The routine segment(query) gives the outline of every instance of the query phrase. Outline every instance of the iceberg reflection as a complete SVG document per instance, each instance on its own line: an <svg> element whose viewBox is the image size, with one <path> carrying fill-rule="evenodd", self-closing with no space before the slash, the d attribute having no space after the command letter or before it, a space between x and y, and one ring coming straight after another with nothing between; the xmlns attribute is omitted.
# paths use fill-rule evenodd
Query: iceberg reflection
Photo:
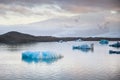
<svg viewBox="0 0 120 80"><path fill-rule="evenodd" d="M83 52L87 52L92 51L93 52L95 50L91 49L81 49L83 48L77 49L73 48L73 50L79 50Z"/></svg>
<svg viewBox="0 0 120 80"><path fill-rule="evenodd" d="M62 58L56 59L32 59L26 58L22 58L22 61L29 63L40 63L38 62L50 64L56 62L60 59Z"/></svg>

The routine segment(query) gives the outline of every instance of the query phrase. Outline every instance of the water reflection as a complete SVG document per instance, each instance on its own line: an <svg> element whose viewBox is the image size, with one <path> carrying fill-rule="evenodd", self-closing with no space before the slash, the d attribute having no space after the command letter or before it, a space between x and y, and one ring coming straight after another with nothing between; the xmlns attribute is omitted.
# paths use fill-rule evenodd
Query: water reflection
<svg viewBox="0 0 120 80"><path fill-rule="evenodd" d="M16 52L14 51L20 51L25 48L27 47L31 47L37 44L38 43L31 43L19 44L2 44L1 42L0 47L2 47L4 51L4 49L7 51L9 51L14 52L12 51Z"/></svg>
<svg viewBox="0 0 120 80"><path fill-rule="evenodd" d="M44 63L51 64L58 61L58 60L63 58L62 56L61 58L51 59L32 59L26 58L22 58L22 62L23 61L27 63Z"/></svg>

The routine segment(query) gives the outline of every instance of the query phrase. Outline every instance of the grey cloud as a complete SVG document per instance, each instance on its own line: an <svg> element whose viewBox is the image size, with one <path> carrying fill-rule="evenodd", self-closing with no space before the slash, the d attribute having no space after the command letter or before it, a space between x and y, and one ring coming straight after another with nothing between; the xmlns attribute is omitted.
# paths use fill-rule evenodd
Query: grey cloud
<svg viewBox="0 0 120 80"><path fill-rule="evenodd" d="M112 9L116 9L120 10L120 6L119 3L120 5L120 0L0 0L0 4L8 5L10 6L14 5L18 6L18 5L23 7L19 8L21 7L16 7L15 9L15 6L12 10L12 7L10 10L14 11L15 13L15 11L20 13L27 14L27 13L31 14L34 12L32 12L28 9L26 8L29 8L39 5L39 6L43 4L55 4L61 7L62 9L67 10L73 12L82 12L97 11L99 9L105 9L107 10ZM38 12L37 14L39 14Z"/></svg>
<svg viewBox="0 0 120 80"><path fill-rule="evenodd" d="M58 12L63 11L56 8L57 7L50 5L52 6L47 6L45 7L49 10L44 9L41 11L42 10L38 11L34 10L35 7L31 7L33 8L27 6L17 5L12 5L4 4L0 4L0 16L2 16L2 17L6 15L7 13L8 15L10 11L11 12L14 14L15 13L16 15L16 12L18 16L18 14L21 15L26 16L37 15L44 16L49 15L50 16L51 15L52 16L56 14L52 13L52 11ZM40 6L39 9L41 8Z"/></svg>
<svg viewBox="0 0 120 80"><path fill-rule="evenodd" d="M0 13L13 12L19 13L22 14L28 14L26 15L30 14L34 13L28 8L23 6L19 6L11 5L12 6L8 5L0 4Z"/></svg>
<svg viewBox="0 0 120 80"><path fill-rule="evenodd" d="M0 11L0 16L4 17L5 13L6 15L5 11L1 10Z"/></svg>
<svg viewBox="0 0 120 80"><path fill-rule="evenodd" d="M106 6L110 7L111 6L116 7L114 6L119 7L120 7L120 0L0 0L0 3L7 4L24 4L29 5L29 4L33 5L37 4L35 5L39 4L37 5L42 4L48 4L52 3L50 4L57 3L58 5L60 4L63 5L61 4L66 5L77 5L82 6L80 5L85 6L93 6L106 7L104 6L108 7Z"/></svg>
<svg viewBox="0 0 120 80"><path fill-rule="evenodd" d="M61 5L62 8L72 11L73 9L73 12L76 8L78 12L82 10L80 9L84 10L82 9L87 10L84 12L91 10L91 11L95 11L99 9L106 10L113 10L111 9L117 10L115 9L120 10L120 0L60 0L61 2L59 4L59 1L58 1L59 5Z"/></svg>
<svg viewBox="0 0 120 80"><path fill-rule="evenodd" d="M53 0L0 0L0 3L7 4L18 4L23 5L21 4L25 5L29 5L42 4L53 3L55 1Z"/></svg>

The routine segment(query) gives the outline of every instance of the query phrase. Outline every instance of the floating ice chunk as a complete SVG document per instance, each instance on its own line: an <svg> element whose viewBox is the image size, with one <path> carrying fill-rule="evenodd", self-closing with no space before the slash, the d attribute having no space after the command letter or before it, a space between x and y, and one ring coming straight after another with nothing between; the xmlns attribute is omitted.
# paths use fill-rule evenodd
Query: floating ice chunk
<svg viewBox="0 0 120 80"><path fill-rule="evenodd" d="M41 51L25 51L27 52L23 52L22 55L22 60L31 62L34 61L35 62L42 61L46 62L44 61L51 62L49 61L53 60L51 61L59 59L63 57L62 55L51 52L47 51L39 52Z"/></svg>
<svg viewBox="0 0 120 80"><path fill-rule="evenodd" d="M120 51L116 51L110 50L109 53L112 54L120 54Z"/></svg>
<svg viewBox="0 0 120 80"><path fill-rule="evenodd" d="M78 39L74 41L78 42L81 42L83 40L81 39Z"/></svg>
<svg viewBox="0 0 120 80"><path fill-rule="evenodd" d="M115 43L111 45L108 46L110 46L118 48L120 48L120 42L116 42L118 43Z"/></svg>
<svg viewBox="0 0 120 80"><path fill-rule="evenodd" d="M61 40L57 42L62 43L65 41Z"/></svg>
<svg viewBox="0 0 120 80"><path fill-rule="evenodd" d="M94 44L89 45L85 44L78 46L73 46L73 49L78 49L82 51L87 52L90 50L94 50L93 49Z"/></svg>
<svg viewBox="0 0 120 80"><path fill-rule="evenodd" d="M73 49L89 49L93 48L93 44L89 45L85 44L78 46L73 46Z"/></svg>
<svg viewBox="0 0 120 80"><path fill-rule="evenodd" d="M110 42L107 40L103 40L105 39L99 41L101 42L98 43L103 44L108 44Z"/></svg>

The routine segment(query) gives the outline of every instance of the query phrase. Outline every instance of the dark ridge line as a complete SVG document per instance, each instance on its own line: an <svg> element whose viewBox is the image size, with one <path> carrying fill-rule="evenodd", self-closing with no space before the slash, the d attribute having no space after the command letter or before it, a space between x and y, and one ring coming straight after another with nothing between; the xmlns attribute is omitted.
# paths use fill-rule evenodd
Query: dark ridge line
<svg viewBox="0 0 120 80"><path fill-rule="evenodd" d="M120 38L116 38L102 37L59 37L45 36L36 36L28 34L18 32L14 31L13 31L0 35L0 43L11 44L18 44L25 43L40 42L51 42L66 41L72 41L80 39L83 41L98 41L102 39L103 39L111 41L120 41Z"/></svg>

